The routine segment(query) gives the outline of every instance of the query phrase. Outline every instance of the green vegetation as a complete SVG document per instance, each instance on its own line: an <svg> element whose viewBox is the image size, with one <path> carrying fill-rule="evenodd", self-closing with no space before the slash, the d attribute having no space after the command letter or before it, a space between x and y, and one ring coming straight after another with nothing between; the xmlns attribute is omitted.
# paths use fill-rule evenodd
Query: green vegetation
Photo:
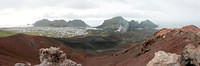
<svg viewBox="0 0 200 66"><path fill-rule="evenodd" d="M6 31L0 30L0 37L5 37L9 36L14 35L17 33L13 31L14 32L8 31Z"/></svg>
<svg viewBox="0 0 200 66"><path fill-rule="evenodd" d="M91 35L98 35L106 37L113 35L115 35L119 37L120 37L121 40L128 41L142 41L146 39L146 38L151 36L158 30L154 29L139 29L141 30L137 29L139 30L133 30L125 32L117 32L113 31L101 30L88 30L88 34Z"/></svg>

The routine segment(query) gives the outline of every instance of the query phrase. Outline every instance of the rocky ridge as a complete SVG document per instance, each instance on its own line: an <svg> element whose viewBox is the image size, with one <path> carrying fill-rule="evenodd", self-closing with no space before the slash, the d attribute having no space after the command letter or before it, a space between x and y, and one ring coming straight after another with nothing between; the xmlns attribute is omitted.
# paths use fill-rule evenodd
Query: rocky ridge
<svg viewBox="0 0 200 66"><path fill-rule="evenodd" d="M182 54L184 50L184 49L187 45L191 44L195 46L199 46L200 37L198 34L198 33L200 30L199 28L193 25L189 25L182 28L168 29L166 28L162 29L156 33L151 37L143 42L139 44L134 44L129 48L118 52L112 55L95 57L89 58L87 60L85 64L87 66L99 66L97 65L104 66L146 66L149 62L154 57L154 53L158 52L159 51L163 51L169 53L175 53L175 54L183 56ZM191 61L191 59L188 63L188 61L186 62L185 65L193 63L193 64L198 62L196 61ZM189 56L189 57L197 60L199 58L197 58L198 56L191 57ZM199 53L197 52L196 51L194 55L196 55ZM183 65L184 63L181 62L181 65ZM192 54L188 54L190 55ZM111 60L113 61L110 61ZM134 62L136 63L133 63Z"/></svg>

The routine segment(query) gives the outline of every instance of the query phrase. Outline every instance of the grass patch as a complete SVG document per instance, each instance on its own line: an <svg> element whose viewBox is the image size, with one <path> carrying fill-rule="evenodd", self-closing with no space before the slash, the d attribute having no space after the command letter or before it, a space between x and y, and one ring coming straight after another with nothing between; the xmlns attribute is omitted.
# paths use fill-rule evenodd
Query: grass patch
<svg viewBox="0 0 200 66"><path fill-rule="evenodd" d="M1 30L0 31L0 37L4 37L11 36L16 34L16 32L7 31Z"/></svg>

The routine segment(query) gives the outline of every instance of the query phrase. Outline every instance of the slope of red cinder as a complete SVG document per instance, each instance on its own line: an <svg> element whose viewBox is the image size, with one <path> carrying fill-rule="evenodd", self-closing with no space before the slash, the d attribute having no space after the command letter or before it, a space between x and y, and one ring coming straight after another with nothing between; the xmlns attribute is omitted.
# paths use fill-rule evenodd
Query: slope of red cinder
<svg viewBox="0 0 200 66"><path fill-rule="evenodd" d="M146 66L146 65L153 57L155 52L159 51L163 51L173 53L181 54L184 47L188 44L199 45L200 43L200 33L198 36L197 32L198 34L200 30L197 26L190 25L179 29L178 28L174 29L168 29L166 28L162 29L157 32L151 37L143 42L139 44L134 44L130 47L121 51L117 52L114 54L110 55L86 57L81 56L76 53L72 52L72 51L69 47L63 46L63 44L57 41L50 38L44 37L34 36L22 34L16 34L18 35L8 37L0 38L0 66L14 66L12 65L18 62L29 62L33 64L38 64L39 62L39 49L42 48L46 48L52 46L57 46L61 48L69 57L69 58L82 63L83 65L84 66Z"/></svg>
<svg viewBox="0 0 200 66"><path fill-rule="evenodd" d="M126 49L116 53L116 54L104 56L92 57L88 57L86 61L83 65L86 66L146 66L146 65L153 57L155 52L160 51L160 50L168 52L173 53L181 54L183 49L187 44L191 44L198 45L200 40L200 35L199 37L196 33L200 31L200 29L197 27L192 25L177 29L162 29L156 33L150 38L146 40L140 44L131 46L130 48Z"/></svg>
<svg viewBox="0 0 200 66"><path fill-rule="evenodd" d="M63 51L67 53L67 54L70 58L78 61L84 57L77 55L77 54L72 52L72 50L68 47L61 45L63 44L50 38L44 37L34 36L22 34L18 34L13 36L8 37L4 37L0 38L0 66L13 66L15 63L20 62L30 62L32 64L39 64L40 60L39 62L39 49L42 48L47 48L51 46L53 46L60 47Z"/></svg>
<svg viewBox="0 0 200 66"><path fill-rule="evenodd" d="M190 32L195 32L196 33L200 31L200 30L197 26L191 25L186 26L182 27L182 31L183 30Z"/></svg>

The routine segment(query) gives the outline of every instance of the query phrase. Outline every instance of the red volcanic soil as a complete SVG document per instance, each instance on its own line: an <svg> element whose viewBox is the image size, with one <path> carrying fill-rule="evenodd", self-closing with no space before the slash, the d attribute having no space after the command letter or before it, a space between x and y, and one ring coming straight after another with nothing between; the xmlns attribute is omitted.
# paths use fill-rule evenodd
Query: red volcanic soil
<svg viewBox="0 0 200 66"><path fill-rule="evenodd" d="M39 64L40 60L39 62L39 49L42 48L49 48L51 46L60 47L61 49L62 50L67 54L69 58L74 60L78 62L82 62L80 61L85 57L80 56L77 54L73 52L72 51L70 48L65 46L61 43L57 41L50 38L44 37L34 36L22 34L18 34L13 36L8 37L4 37L0 38L0 66L13 66L15 63L20 62L30 62L32 64Z"/></svg>
<svg viewBox="0 0 200 66"><path fill-rule="evenodd" d="M162 51L173 53L182 54L182 51L184 47L188 44L200 45L200 36L196 34L200 31L200 30L198 27L191 25L190 26L186 26L182 28L178 29L162 29L156 33L150 38L146 40L140 44L136 44L127 49L120 51L112 55L103 56L93 57L88 57L83 65L84 66L146 66L146 65L153 57L155 52L163 50Z"/></svg>
<svg viewBox="0 0 200 66"><path fill-rule="evenodd" d="M39 64L39 49L42 48L46 48L51 46L55 46L59 47L68 55L69 59L76 60L74 61L79 62L84 66L146 66L147 63L154 57L154 53L161 50L167 52L181 54L184 47L189 44L198 45L200 44L200 36L199 32L200 30L197 26L190 25L179 29L178 28L174 29L169 29L165 28L160 30L157 32L151 37L143 42L139 44L134 44L130 47L126 49L122 50L111 55L97 56L92 56L84 57L72 51L72 49L53 39L45 37L34 36L22 34L18 34L13 36L8 37L0 38L0 66L14 66L12 65L18 62L29 62L34 65L35 64Z"/></svg>
<svg viewBox="0 0 200 66"><path fill-rule="evenodd" d="M188 25L190 26L186 26L181 29L187 31L189 32L193 32L196 33L200 31L200 29L197 27L193 25Z"/></svg>

